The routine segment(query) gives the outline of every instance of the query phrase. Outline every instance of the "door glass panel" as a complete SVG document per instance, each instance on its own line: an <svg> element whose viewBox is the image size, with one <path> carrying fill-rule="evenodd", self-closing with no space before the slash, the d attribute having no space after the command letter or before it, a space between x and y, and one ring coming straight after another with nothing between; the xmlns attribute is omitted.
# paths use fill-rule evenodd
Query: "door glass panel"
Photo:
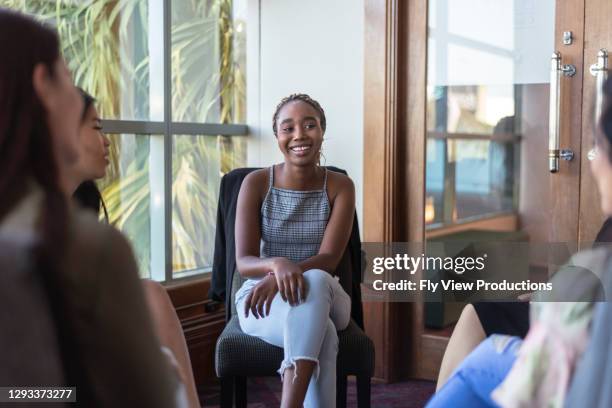
<svg viewBox="0 0 612 408"><path fill-rule="evenodd" d="M462 234L478 241L480 231L487 230L486 241L519 241L533 243L547 243L549 234L548 137L550 59L554 49L555 15L555 0L429 0L428 7L427 97L426 106L426 188L425 219L427 240L439 242L448 239L460 239ZM440 328L455 321L462 307L445 306L443 316L433 313L429 302L426 306L426 326ZM530 266L544 265L546 261L529 258Z"/></svg>
<svg viewBox="0 0 612 408"><path fill-rule="evenodd" d="M441 232L445 228L512 214L534 240L547 241L546 205L549 191L540 187L547 184L547 147L549 75L550 59L554 44L554 0L503 0L495 2L484 0L430 0L429 5L427 104L426 213L427 230Z"/></svg>

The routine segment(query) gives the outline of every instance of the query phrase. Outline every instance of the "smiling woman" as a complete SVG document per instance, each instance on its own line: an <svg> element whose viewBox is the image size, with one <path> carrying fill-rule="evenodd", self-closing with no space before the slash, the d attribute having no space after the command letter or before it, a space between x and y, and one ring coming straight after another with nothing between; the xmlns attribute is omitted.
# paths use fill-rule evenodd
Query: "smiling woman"
<svg viewBox="0 0 612 408"><path fill-rule="evenodd" d="M182 396L178 372L174 372L162 353L150 322L131 250L125 238L115 229L97 222L95 218L68 205L63 186L63 178L80 158L79 126L84 104L75 87L60 50L60 41L55 31L21 14L0 8L0 55L7 55L0 67L0 226L0 250L17 254L1 267L3 278L1 283L4 315L0 317L3 334L0 338L0 384L72 386L78 389L79 404L83 406L121 406L178 407L178 397ZM130 392L122 392L123 384L130 383Z"/></svg>
<svg viewBox="0 0 612 408"><path fill-rule="evenodd" d="M239 273L247 279L236 294L236 310L244 312L238 314L241 329L246 333L258 337L272 345L283 347L285 356L279 370L283 383L282 406L335 406L336 392L336 362L338 347L337 331L347 327L350 317L350 298L333 276L348 241L355 209L354 185L347 176L327 170L319 165L326 126L325 114L318 102L304 94L295 94L281 100L274 113L272 126L280 150L284 157L283 163L250 173L243 181L239 195L236 212L236 262Z"/></svg>
<svg viewBox="0 0 612 408"><path fill-rule="evenodd" d="M318 102L304 94L292 94L281 101L278 105L273 116L273 130L278 142L279 147L282 153L288 152L293 153L297 157L307 157L314 152L317 156L317 165L320 165L320 161L323 139L326 128L326 119L324 111ZM291 137L298 127L312 139L309 141L291 141ZM306 109L298 124L295 118L299 117L300 111ZM280 120L280 126L277 124Z"/></svg>

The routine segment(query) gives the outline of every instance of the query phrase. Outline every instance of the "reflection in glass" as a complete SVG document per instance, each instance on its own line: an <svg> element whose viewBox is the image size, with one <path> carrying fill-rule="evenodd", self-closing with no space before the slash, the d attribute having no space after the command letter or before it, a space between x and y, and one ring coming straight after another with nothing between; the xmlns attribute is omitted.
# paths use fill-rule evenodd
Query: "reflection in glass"
<svg viewBox="0 0 612 408"><path fill-rule="evenodd" d="M554 0L502 0L495 2L484 0L429 0L427 84L427 104L426 108L427 138L425 221L429 230L503 214L517 214L523 227L536 241L545 239L545 229L537 226L547 225L547 216L542 211L548 200L548 190L541 187L547 184L547 172L544 165L547 156L546 135L548 115L549 61L554 42Z"/></svg>
<svg viewBox="0 0 612 408"><path fill-rule="evenodd" d="M503 143L487 140L457 140L455 148L457 153L455 159L455 191L456 195L455 212L455 219L460 220L479 216L485 214L491 214L509 212L514 209L513 201L514 185L514 143Z"/></svg>
<svg viewBox="0 0 612 408"><path fill-rule="evenodd" d="M182 135L173 137L172 228L172 261L174 278L183 277L209 270L212 264L217 210L218 195L220 180L223 174L235 168L244 166L246 159L246 142L243 137L211 136L193 136Z"/></svg>
<svg viewBox="0 0 612 408"><path fill-rule="evenodd" d="M508 127L508 118L515 117L515 85L474 85L432 86L428 87L428 98L427 127L430 132L441 132L486 135L494 133L514 133L514 125Z"/></svg>
<svg viewBox="0 0 612 408"><path fill-rule="evenodd" d="M427 140L426 155L426 206L425 208L426 224L437 224L444 222L444 195L446 152L446 144L444 140L430 138Z"/></svg>

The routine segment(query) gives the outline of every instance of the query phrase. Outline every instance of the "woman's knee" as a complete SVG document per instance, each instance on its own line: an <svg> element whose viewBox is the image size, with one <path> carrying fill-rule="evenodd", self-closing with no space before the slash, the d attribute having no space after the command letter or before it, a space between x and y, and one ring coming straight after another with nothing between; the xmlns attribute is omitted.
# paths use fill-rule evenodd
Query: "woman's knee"
<svg viewBox="0 0 612 408"><path fill-rule="evenodd" d="M167 294L167 293L163 286L158 282L148 279L144 279L141 281L145 292L145 295L154 299L164 298Z"/></svg>
<svg viewBox="0 0 612 408"><path fill-rule="evenodd" d="M156 331L159 337L163 339L168 336L168 332L177 330L180 326L176 312L165 288L159 283L151 280L145 279L142 283L148 308Z"/></svg>
<svg viewBox="0 0 612 408"><path fill-rule="evenodd" d="M334 278L328 273L320 269L310 269L303 273L304 280L306 281L309 288L315 288L319 289L331 286L330 285L330 279Z"/></svg>
<svg viewBox="0 0 612 408"><path fill-rule="evenodd" d="M476 311L473 305L471 303L469 304L468 304L462 309L461 318L466 319L473 320L478 318Z"/></svg>
<svg viewBox="0 0 612 408"><path fill-rule="evenodd" d="M451 336L449 343L450 352L457 354L462 358L473 349L482 341L487 337L482 326L476 310L473 305L469 304L464 307Z"/></svg>
<svg viewBox="0 0 612 408"><path fill-rule="evenodd" d="M457 324L456 327L461 327L466 329L475 336L482 339L486 336L483 328L475 308L472 304L467 304L463 309Z"/></svg>
<svg viewBox="0 0 612 408"><path fill-rule="evenodd" d="M168 310L173 310L172 304L165 288L158 282L143 278L142 283L145 296L146 302L150 311L154 316L155 319L159 315L167 314Z"/></svg>

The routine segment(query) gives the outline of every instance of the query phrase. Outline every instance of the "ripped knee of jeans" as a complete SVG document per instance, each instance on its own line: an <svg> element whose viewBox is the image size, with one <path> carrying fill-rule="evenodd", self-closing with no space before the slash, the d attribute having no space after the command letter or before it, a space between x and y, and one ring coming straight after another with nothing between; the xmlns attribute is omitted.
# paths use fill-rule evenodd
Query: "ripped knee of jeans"
<svg viewBox="0 0 612 408"><path fill-rule="evenodd" d="M320 370L319 363L318 359L310 357L298 356L296 357L287 358L281 363L281 367L278 371L281 377L281 381L284 381L284 373L287 368L292 368L294 372L294 376L293 377L292 382L295 382L295 380L298 376L298 368L297 361L304 360L311 361L315 363L315 367L312 375L316 383L318 379Z"/></svg>

